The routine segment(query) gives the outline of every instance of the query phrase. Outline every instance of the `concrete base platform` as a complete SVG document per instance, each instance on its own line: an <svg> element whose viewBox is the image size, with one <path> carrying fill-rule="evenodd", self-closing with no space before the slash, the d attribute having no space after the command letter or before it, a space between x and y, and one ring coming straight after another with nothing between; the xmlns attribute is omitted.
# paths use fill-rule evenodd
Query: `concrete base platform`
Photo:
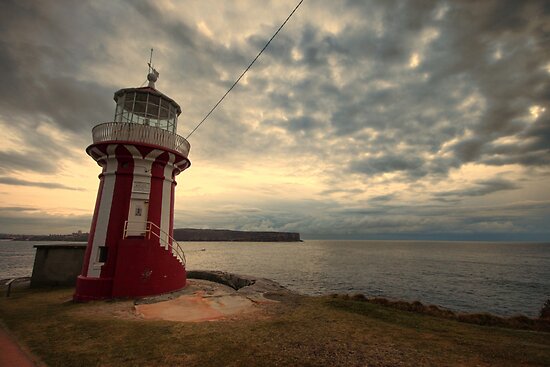
<svg viewBox="0 0 550 367"><path fill-rule="evenodd" d="M254 312L255 308L253 301L239 294L233 289L224 285L204 280L189 280L189 284L184 293L172 299L153 303L139 304L135 305L136 313L144 319L163 320L189 322L197 322L218 320L239 314Z"/></svg>
<svg viewBox="0 0 550 367"><path fill-rule="evenodd" d="M185 322L197 322L221 320L254 313L262 309L266 305L279 302L268 297L272 295L291 294L288 290L273 281L221 272L207 271L190 272L189 277L210 279L212 280L198 279L188 279L188 285L184 290L169 294L137 300L135 304L136 315L144 319L176 321Z"/></svg>

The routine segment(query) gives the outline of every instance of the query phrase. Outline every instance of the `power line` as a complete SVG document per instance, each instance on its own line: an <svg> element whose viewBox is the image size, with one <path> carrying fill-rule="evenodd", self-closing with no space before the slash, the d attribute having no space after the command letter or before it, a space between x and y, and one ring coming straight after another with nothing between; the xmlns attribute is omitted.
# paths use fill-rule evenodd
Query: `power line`
<svg viewBox="0 0 550 367"><path fill-rule="evenodd" d="M277 30L269 40L252 61L233 84L218 101L211 109L195 128L190 132L186 138L187 139L199 128L231 91L252 66L277 35L280 31L293 15L302 3L305 0L300 0L299 2L286 19Z"/></svg>

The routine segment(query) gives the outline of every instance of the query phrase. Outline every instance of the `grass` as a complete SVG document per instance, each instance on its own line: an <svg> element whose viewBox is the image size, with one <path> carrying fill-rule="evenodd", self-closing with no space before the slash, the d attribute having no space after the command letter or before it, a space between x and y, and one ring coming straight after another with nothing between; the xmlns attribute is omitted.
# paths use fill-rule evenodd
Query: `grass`
<svg viewBox="0 0 550 367"><path fill-rule="evenodd" d="M337 297L297 297L265 310L263 317L250 317L234 320L199 323L184 323L136 320L125 316L123 310L131 304L127 302L95 302L87 304L75 304L69 301L74 289L48 289L44 290L14 289L11 298L0 298L0 318L18 339L49 366L333 366L449 366L491 365L498 366L539 366L550 365L550 333L466 324L455 320L406 311L358 299ZM115 309L111 314L99 311L103 309Z"/></svg>
<svg viewBox="0 0 550 367"><path fill-rule="evenodd" d="M550 317L540 318L535 319L524 316L501 317L487 313L458 313L433 305L425 305L418 301L409 302L398 300L391 300L384 298L368 298L361 294L351 295L346 294L342 295L334 294L332 298L341 298L347 300L351 299L357 301L361 301L385 306L401 310L460 321L462 322L480 325L538 331L550 332Z"/></svg>

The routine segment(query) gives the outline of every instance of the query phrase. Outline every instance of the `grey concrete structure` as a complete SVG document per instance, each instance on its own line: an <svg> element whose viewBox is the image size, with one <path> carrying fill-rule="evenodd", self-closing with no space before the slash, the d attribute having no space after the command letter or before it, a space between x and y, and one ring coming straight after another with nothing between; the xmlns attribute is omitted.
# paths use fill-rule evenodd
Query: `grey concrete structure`
<svg viewBox="0 0 550 367"><path fill-rule="evenodd" d="M50 286L74 286L77 278L82 269L83 260L86 247L86 243L68 243L66 244L53 244L35 245L36 253L31 280L31 287Z"/></svg>

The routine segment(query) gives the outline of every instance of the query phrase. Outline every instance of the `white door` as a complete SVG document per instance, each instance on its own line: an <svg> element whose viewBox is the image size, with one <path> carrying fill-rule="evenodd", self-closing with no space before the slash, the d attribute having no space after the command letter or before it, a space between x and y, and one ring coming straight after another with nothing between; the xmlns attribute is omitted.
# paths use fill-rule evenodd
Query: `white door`
<svg viewBox="0 0 550 367"><path fill-rule="evenodd" d="M148 201L140 199L131 199L128 219L128 223L126 236L145 236L147 227Z"/></svg>

